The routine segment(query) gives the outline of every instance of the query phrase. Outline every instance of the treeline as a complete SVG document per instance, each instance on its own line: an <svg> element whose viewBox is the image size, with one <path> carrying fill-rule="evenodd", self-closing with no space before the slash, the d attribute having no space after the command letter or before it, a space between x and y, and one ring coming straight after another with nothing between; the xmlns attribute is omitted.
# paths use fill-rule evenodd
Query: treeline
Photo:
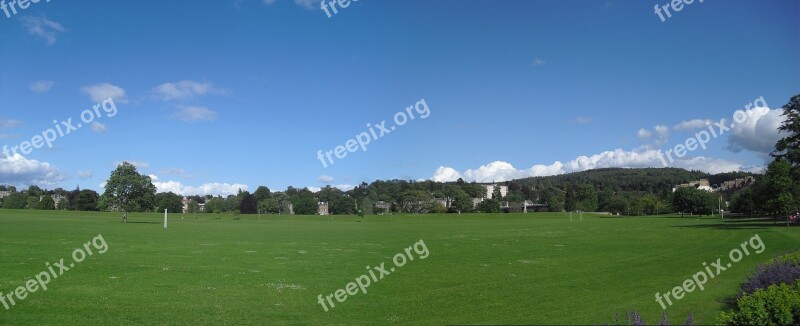
<svg viewBox="0 0 800 326"><path fill-rule="evenodd" d="M328 213L340 215L398 213L462 213L477 212L492 213L501 211L502 203L531 204L552 212L572 211L605 212L628 215L648 215L669 213L712 214L730 200L732 211L741 213L779 215L796 211L800 205L800 94L784 107L784 115L787 119L779 129L787 136L777 142L774 158L764 175L757 175L755 183L737 191L711 193L691 187L682 187L673 192L674 186L705 178L712 186L753 175L743 172L712 174L675 168L600 169L554 176L529 178L496 184L508 187L505 195L496 186L490 200L483 185L461 179L448 183L429 181L381 180L362 184L347 192L328 186L317 192L290 187L284 192L273 192L261 185L252 193L240 190L235 196L189 196L188 212L220 213L224 212L313 215L319 212L319 202L327 203ZM12 192L1 201L4 208L145 211L183 211L183 197L173 193L157 193L149 177L137 172L135 166L125 162L112 172L103 195L88 189L68 192L60 189L48 191L33 186L19 193L12 187L0 187L0 191Z"/></svg>
<svg viewBox="0 0 800 326"><path fill-rule="evenodd" d="M12 209L29 209L52 210L58 209L62 210L81 211L94 211L99 210L98 204L100 196L96 191L88 189L82 189L77 188L71 191L67 191L60 188L53 190L44 190L37 186L31 186L27 189L18 192L15 186L6 186L0 185L0 192L9 192L9 194L0 201L3 208Z"/></svg>
<svg viewBox="0 0 800 326"><path fill-rule="evenodd" d="M551 212L573 211L600 212L627 215L649 215L682 212L697 214L711 214L726 198L720 199L720 195L685 187L672 193L673 186L700 178L715 179L721 183L730 179L753 175L748 173L713 175L673 168L661 169L650 168L646 169L605 169L497 183L496 185L509 187L504 197L497 186L491 199L487 199L486 189L483 185L462 180L449 183L428 181L382 180L362 184L349 191L326 187L317 192L290 187L286 191L274 192L262 185L252 193L241 190L235 195L223 196L188 196L188 213L294 214L301 215L313 215L318 214L320 202L328 203L328 213L338 215L401 213L467 213L474 212L493 213L500 212L502 202L536 204ZM13 209L56 209L89 211L96 210L118 210L113 200L92 190L43 190L35 186L21 192L10 186L0 186L0 191L7 190L13 192L2 200L3 207ZM184 210L183 196L171 192L159 193L150 190L129 207L130 211L180 212ZM765 209L759 204L770 202L752 194L767 193L755 190L775 179L769 173L763 181L735 195L733 202L736 211L757 213Z"/></svg>

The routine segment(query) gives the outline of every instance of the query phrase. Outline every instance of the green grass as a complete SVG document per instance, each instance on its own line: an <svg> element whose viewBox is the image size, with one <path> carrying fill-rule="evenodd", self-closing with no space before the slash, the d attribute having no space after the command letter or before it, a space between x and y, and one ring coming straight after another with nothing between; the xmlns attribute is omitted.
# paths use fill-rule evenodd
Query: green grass
<svg viewBox="0 0 800 326"><path fill-rule="evenodd" d="M767 251L749 256L707 284L705 291L690 293L667 309L673 324L682 324L689 312L695 313L697 323L712 323L753 267L799 245L800 228L773 227L771 222L667 217L616 218L585 215L584 221L571 221L563 214L493 215L464 215L369 217L362 224L357 217L331 217L243 216L241 221L198 214L199 218L172 216L169 229L164 231L159 214L133 214L126 226L119 221L120 214L0 210L0 291L8 293L45 268L45 263L64 258L69 263L71 252L100 233L110 246L106 254L96 254L50 283L47 292L36 292L7 311L0 305L0 324L371 324L612 324L615 313L637 308L650 324L659 322L661 310L653 295L670 290L703 268L702 263L715 261L754 235L761 235ZM426 260L416 260L369 287L367 294L357 294L326 313L317 302L317 294L327 295L363 274L367 265L391 264L391 257L422 239L431 253Z"/></svg>

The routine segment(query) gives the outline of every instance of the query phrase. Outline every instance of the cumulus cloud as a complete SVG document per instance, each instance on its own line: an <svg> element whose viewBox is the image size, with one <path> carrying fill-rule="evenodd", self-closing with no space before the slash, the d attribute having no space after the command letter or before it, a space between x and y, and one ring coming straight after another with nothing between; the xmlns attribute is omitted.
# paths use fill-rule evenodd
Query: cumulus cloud
<svg viewBox="0 0 800 326"><path fill-rule="evenodd" d="M783 114L783 109L778 109L772 110L765 107L757 107L747 111L747 119L742 123L738 123L731 129L728 141L728 149L734 152L739 152L746 150L760 154L764 157L773 151L776 143L780 139L786 135L780 134L778 129L786 118Z"/></svg>
<svg viewBox="0 0 800 326"><path fill-rule="evenodd" d="M213 121L217 119L217 114L215 111L211 110L206 107L190 106L185 106L173 115L173 118L181 121L188 122L209 121Z"/></svg>
<svg viewBox="0 0 800 326"><path fill-rule="evenodd" d="M642 128L637 131L637 137L641 139L645 140L653 138L653 136L657 136L652 145L646 145L645 147L649 148L661 146L667 143L669 139L670 133L669 128L664 125L656 125L652 131L646 128Z"/></svg>
<svg viewBox="0 0 800 326"><path fill-rule="evenodd" d="M128 103L128 102L125 96L125 90L117 86L113 85L109 83L101 83L99 84L91 85L82 87L81 90L84 93L89 96L92 101L98 103L110 98L119 103Z"/></svg>
<svg viewBox="0 0 800 326"><path fill-rule="evenodd" d="M330 176L326 175L322 175L318 177L318 181L322 182L323 183L327 183L325 184L332 183L334 180L334 178Z"/></svg>
<svg viewBox="0 0 800 326"><path fill-rule="evenodd" d="M17 153L10 156L3 154L0 157L0 179L5 183L24 186L35 185L46 187L51 187L57 185L68 177L61 173L58 168L49 163L25 158Z"/></svg>
<svg viewBox="0 0 800 326"><path fill-rule="evenodd" d="M58 33L62 33L67 30L59 23L49 20L45 17L23 16L21 19L23 26L27 29L28 33L44 40L49 45L53 45L57 39L56 37Z"/></svg>
<svg viewBox="0 0 800 326"><path fill-rule="evenodd" d="M202 196L209 195L215 196L219 195L223 196L236 195L239 190L247 191L249 187L245 184L235 183L231 184L227 183L207 183L197 186L188 186L176 181L160 181L157 175L150 175L153 183L156 187L158 192L172 192L179 195L188 196L198 195Z"/></svg>
<svg viewBox="0 0 800 326"><path fill-rule="evenodd" d="M108 129L106 125L98 122L94 122L91 126L92 130L97 133L103 133L108 131Z"/></svg>
<svg viewBox="0 0 800 326"><path fill-rule="evenodd" d="M565 163L558 161L548 165L542 164L534 165L526 169L518 169L508 162L500 161L495 161L474 169L469 169L461 173L450 167L439 167L434 173L432 180L443 182L455 181L462 176L466 181L487 182L500 182L529 177L548 176L595 169L616 167L623 168L665 167L661 155L658 150L650 149L635 151L627 151L619 149L588 156L582 156ZM680 159L672 163L667 162L670 166L693 170L699 170L711 173L718 173L734 171L760 169L760 167L747 167L735 162L719 159L700 157L694 158Z"/></svg>
<svg viewBox="0 0 800 326"><path fill-rule="evenodd" d="M641 139L648 139L652 137L653 135L654 134L650 131L644 128L640 128L637 133L637 137Z"/></svg>
<svg viewBox="0 0 800 326"><path fill-rule="evenodd" d="M215 88L212 83L204 82L199 82L187 80L176 82L170 82L159 85L153 91L156 97L162 101L185 100L199 96L209 94L228 94L227 90Z"/></svg>
<svg viewBox="0 0 800 326"><path fill-rule="evenodd" d="M673 126L673 130L678 131L691 131L703 129L707 128L708 124L712 123L712 120L694 119L693 120L683 121L680 123Z"/></svg>
<svg viewBox="0 0 800 326"><path fill-rule="evenodd" d="M543 60L539 58L535 58L532 64L534 66L540 66L545 64L547 63Z"/></svg>
<svg viewBox="0 0 800 326"><path fill-rule="evenodd" d="M93 171L89 170L82 170L77 172L77 175L79 179L84 180L89 179L93 177Z"/></svg>
<svg viewBox="0 0 800 326"><path fill-rule="evenodd" d="M48 91L53 87L54 83L53 81L44 80L40 80L34 82L29 85L29 89L34 92L39 93L43 93Z"/></svg>
<svg viewBox="0 0 800 326"><path fill-rule="evenodd" d="M353 189L357 186L346 184L343 184L339 185L331 185L332 188L334 188L338 189L342 191L348 191ZM322 190L323 189L319 187L315 187L311 186L313 187L306 187L310 192L316 193Z"/></svg>
<svg viewBox="0 0 800 326"><path fill-rule="evenodd" d="M462 177L461 173L453 168L449 167L440 166L435 172L432 180L438 182L446 182L455 181Z"/></svg>

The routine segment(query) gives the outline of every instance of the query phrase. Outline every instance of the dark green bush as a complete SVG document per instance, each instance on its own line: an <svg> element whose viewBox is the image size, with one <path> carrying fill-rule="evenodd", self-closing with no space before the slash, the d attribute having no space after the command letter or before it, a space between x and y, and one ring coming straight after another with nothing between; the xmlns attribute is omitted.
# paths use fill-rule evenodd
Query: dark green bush
<svg viewBox="0 0 800 326"><path fill-rule="evenodd" d="M760 289L749 295L745 295L737 301L738 311L725 313L721 314L717 321L718 324L729 325L800 325L800 280L791 285L783 284L769 286L767 289Z"/></svg>

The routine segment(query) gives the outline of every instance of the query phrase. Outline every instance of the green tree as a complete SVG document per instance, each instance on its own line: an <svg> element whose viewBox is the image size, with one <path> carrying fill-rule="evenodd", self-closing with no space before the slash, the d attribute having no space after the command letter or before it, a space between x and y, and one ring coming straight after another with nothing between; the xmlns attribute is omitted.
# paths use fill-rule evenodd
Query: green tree
<svg viewBox="0 0 800 326"><path fill-rule="evenodd" d="M224 199L220 197L212 197L206 201L205 212L208 213L220 213L225 212L226 205L225 203L225 199Z"/></svg>
<svg viewBox="0 0 800 326"><path fill-rule="evenodd" d="M752 217L753 213L755 210L755 205L752 187L745 190L740 191L734 194L731 199L731 211L736 213L747 214Z"/></svg>
<svg viewBox="0 0 800 326"><path fill-rule="evenodd" d="M240 214L257 214L257 204L256 197L246 192L244 192L240 206Z"/></svg>
<svg viewBox="0 0 800 326"><path fill-rule="evenodd" d="M190 214L194 214L199 212L199 202L195 199L190 199L188 205L188 213Z"/></svg>
<svg viewBox="0 0 800 326"><path fill-rule="evenodd" d="M575 194L576 203L577 209L583 211L588 212L592 212L597 211L598 205L598 198L597 193L594 187L590 184L582 184L579 185Z"/></svg>
<svg viewBox="0 0 800 326"><path fill-rule="evenodd" d="M258 208L261 213L268 214L280 214L281 207L277 199L273 198L267 198L262 200L258 204Z"/></svg>
<svg viewBox="0 0 800 326"><path fill-rule="evenodd" d="M709 192L691 187L684 187L676 190L673 196L672 201L673 207L681 212L681 216L683 217L685 213L700 214L698 215L709 214L717 207L717 197Z"/></svg>
<svg viewBox="0 0 800 326"><path fill-rule="evenodd" d="M776 150L771 155L780 159L784 159L796 167L800 164L800 93L791 98L789 103L783 106L785 120L779 128L780 131L787 135L776 143Z"/></svg>
<svg viewBox="0 0 800 326"><path fill-rule="evenodd" d="M138 173L135 166L127 162L123 162L112 173L105 187L105 192L103 197L118 210L120 209L124 211L123 222L127 223L129 211L153 209L156 190L149 176Z"/></svg>
<svg viewBox="0 0 800 326"><path fill-rule="evenodd" d="M566 211L575 211L577 208L577 204L576 195L573 187L569 186L567 188L565 199L565 206L564 206Z"/></svg>
<svg viewBox="0 0 800 326"><path fill-rule="evenodd" d="M264 200L270 197L271 193L270 189L264 186L259 186L253 194L255 197L256 202L259 203Z"/></svg>
<svg viewBox="0 0 800 326"><path fill-rule="evenodd" d="M294 211L296 215L314 215L318 214L319 210L318 203L316 199L310 196L306 195L302 195L291 201L294 207Z"/></svg>
<svg viewBox="0 0 800 326"><path fill-rule="evenodd" d="M482 213L499 213L501 209L500 206L500 201L495 199L485 199L485 200L478 204L477 206L477 210Z"/></svg>
<svg viewBox="0 0 800 326"><path fill-rule="evenodd" d="M27 199L29 198L25 194L17 192L13 192L8 196L3 199L3 208L8 209L25 209L27 204Z"/></svg>
<svg viewBox="0 0 800 326"><path fill-rule="evenodd" d="M165 209L173 213L183 213L183 205L182 196L176 194L172 192L168 192L166 193L159 193L155 195L155 200L157 208L157 212L163 212Z"/></svg>
<svg viewBox="0 0 800 326"><path fill-rule="evenodd" d="M787 214L794 211L797 207L793 194L793 181L791 177L791 167L789 163L782 159L777 159L769 165L764 178L764 189L767 199L765 203L765 207L769 213L779 215Z"/></svg>
<svg viewBox="0 0 800 326"><path fill-rule="evenodd" d="M50 195L43 195L39 201L38 202L35 208L39 210L55 210L55 203L53 199Z"/></svg>

